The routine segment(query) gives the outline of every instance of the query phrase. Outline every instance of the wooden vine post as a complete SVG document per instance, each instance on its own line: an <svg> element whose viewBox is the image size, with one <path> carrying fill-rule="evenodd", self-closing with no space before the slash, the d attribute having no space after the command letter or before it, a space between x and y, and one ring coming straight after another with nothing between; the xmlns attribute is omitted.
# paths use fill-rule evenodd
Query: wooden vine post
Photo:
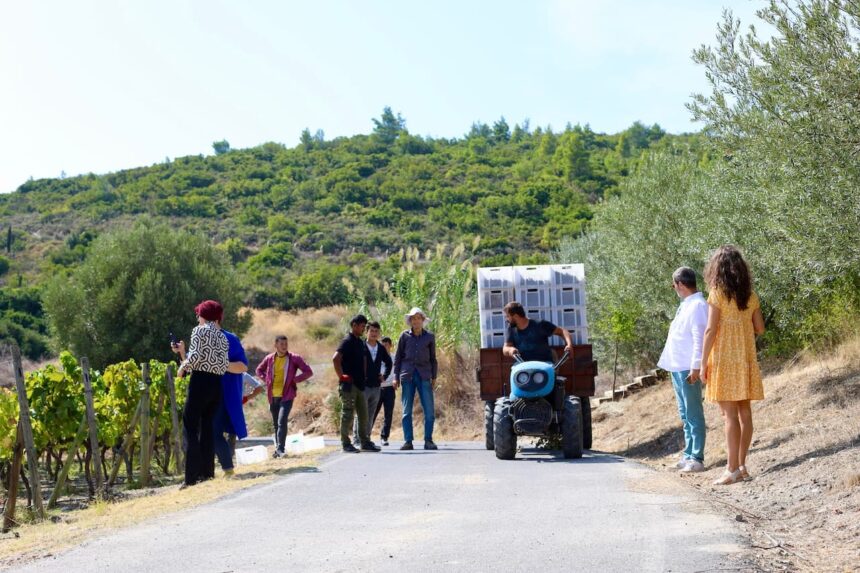
<svg viewBox="0 0 860 573"><path fill-rule="evenodd" d="M141 453L140 472L140 482L142 487L147 487L150 482L150 463L151 459L149 446L150 420L150 390L151 380L150 376L149 363L145 362L141 366L143 385L141 397L140 434L140 449Z"/></svg>
<svg viewBox="0 0 860 573"><path fill-rule="evenodd" d="M176 467L179 474L184 473L184 453L182 448L181 431L176 398L174 372L172 363L167 365L166 374L166 384L170 403L171 419L172 428L171 429L171 436L175 453Z"/></svg>
<svg viewBox="0 0 860 573"><path fill-rule="evenodd" d="M12 343L11 347L15 380L19 405L19 429L22 437L27 459L28 469L33 497L33 504L38 518L45 519L46 513L43 502L38 472L37 457L29 412L29 404L26 392L20 349L17 344Z"/></svg>
<svg viewBox="0 0 860 573"><path fill-rule="evenodd" d="M93 392L88 359L87 357L82 357L80 362L82 370L85 398L85 402L87 422L89 430L89 441L96 485L96 496L102 496L104 489L104 482L102 472L101 454L98 443L98 430L94 407Z"/></svg>

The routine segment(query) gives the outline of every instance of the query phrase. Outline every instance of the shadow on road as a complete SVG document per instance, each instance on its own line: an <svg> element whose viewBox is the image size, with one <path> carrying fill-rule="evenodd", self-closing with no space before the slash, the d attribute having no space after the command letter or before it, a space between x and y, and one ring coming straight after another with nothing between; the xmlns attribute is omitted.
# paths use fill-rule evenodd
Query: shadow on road
<svg viewBox="0 0 860 573"><path fill-rule="evenodd" d="M566 459L560 451L534 450L522 450L514 461L525 461L541 463L591 464L604 464L625 463L624 459L616 456L603 454L593 454L585 453L582 458L576 459Z"/></svg>
<svg viewBox="0 0 860 573"><path fill-rule="evenodd" d="M294 467L275 469L270 471L254 472L236 474L233 479L240 480L245 480L254 479L271 474L282 476L303 473L318 473L320 472L319 468L312 466L298 466Z"/></svg>

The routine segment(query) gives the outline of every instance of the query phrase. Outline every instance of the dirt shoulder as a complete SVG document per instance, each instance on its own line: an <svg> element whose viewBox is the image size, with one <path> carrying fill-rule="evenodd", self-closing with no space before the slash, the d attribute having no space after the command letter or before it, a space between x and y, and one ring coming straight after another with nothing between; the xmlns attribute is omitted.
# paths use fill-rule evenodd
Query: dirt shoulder
<svg viewBox="0 0 860 573"><path fill-rule="evenodd" d="M177 512L211 502L238 491L264 484L280 476L307 471L315 471L321 459L334 449L333 448L246 466L237 466L234 477L226 479L218 469L215 479L180 491L179 484L158 488L121 492L112 501L94 501L84 509L64 512L52 511L48 521L32 524L24 524L0 538L0 569L12 568L34 559L48 557L80 544L108 534L118 529L131 526L151 518Z"/></svg>
<svg viewBox="0 0 860 573"><path fill-rule="evenodd" d="M672 468L684 442L671 383L666 381L618 402L605 404L594 411L595 449L624 455L647 463L664 471L680 484L694 488L737 521L748 536L752 560L762 571L859 571L860 565L860 339L825 357L804 357L765 378L765 400L753 404L754 437L748 461L752 480L730 486L711 486L726 464L722 419L715 404L707 404L706 473L683 477Z"/></svg>

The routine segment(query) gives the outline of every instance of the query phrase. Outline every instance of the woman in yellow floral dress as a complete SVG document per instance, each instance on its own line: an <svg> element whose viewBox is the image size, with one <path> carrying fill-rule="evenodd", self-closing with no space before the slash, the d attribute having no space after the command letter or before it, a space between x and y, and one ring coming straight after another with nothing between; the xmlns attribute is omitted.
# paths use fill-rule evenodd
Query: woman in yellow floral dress
<svg viewBox="0 0 860 573"><path fill-rule="evenodd" d="M704 338L701 377L706 383L706 400L719 403L724 420L728 454L726 470L714 485L732 484L749 477L746 467L746 458L752 439L753 427L750 401L764 399L761 375L756 354L755 337L764 333L764 323L758 297L752 289L752 282L748 266L739 250L732 246L722 246L711 257L706 267L704 276L709 288L709 316Z"/></svg>

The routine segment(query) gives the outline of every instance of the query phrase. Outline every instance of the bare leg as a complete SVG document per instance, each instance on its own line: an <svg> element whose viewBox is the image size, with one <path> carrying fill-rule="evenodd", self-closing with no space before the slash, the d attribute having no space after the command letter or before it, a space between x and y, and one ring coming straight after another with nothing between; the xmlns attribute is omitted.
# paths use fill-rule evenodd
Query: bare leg
<svg viewBox="0 0 860 573"><path fill-rule="evenodd" d="M739 466L739 448L741 433L738 412L738 403L731 401L720 401L719 404L724 418L727 453L727 467L728 471L733 472L737 470Z"/></svg>
<svg viewBox="0 0 860 573"><path fill-rule="evenodd" d="M751 444L753 432L753 425L750 401L745 400L737 402L738 408L738 413L740 425L740 438L738 456L739 465L746 466L746 458Z"/></svg>

